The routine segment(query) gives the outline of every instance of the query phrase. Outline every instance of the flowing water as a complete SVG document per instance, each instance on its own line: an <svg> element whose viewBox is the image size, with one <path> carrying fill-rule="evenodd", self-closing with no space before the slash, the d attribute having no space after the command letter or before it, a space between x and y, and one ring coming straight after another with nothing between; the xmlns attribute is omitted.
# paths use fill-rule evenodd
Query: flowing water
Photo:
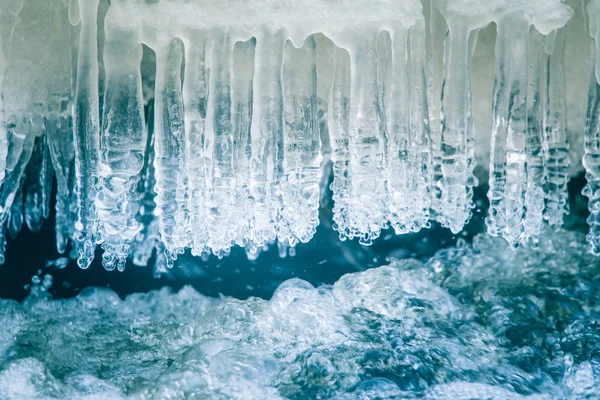
<svg viewBox="0 0 600 400"><path fill-rule="evenodd" d="M317 287L296 278L282 283L270 299L207 298L188 286L175 293L168 289L132 295L122 300L110 289L88 288L72 299L53 300L48 293L52 277L46 275L23 303L3 299L0 306L0 399L271 399L284 398L387 399L410 398L445 399L594 399L600 390L600 261L587 253L589 248L581 233L544 233L537 249L510 250L505 241L480 234L473 242L440 251L425 263L414 260L390 260L390 265L342 276L334 285Z"/></svg>

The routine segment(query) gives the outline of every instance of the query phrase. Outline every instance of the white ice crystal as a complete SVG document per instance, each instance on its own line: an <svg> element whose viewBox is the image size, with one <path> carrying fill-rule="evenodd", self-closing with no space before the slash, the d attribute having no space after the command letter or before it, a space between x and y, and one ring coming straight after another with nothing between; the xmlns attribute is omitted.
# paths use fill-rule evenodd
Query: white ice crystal
<svg viewBox="0 0 600 400"><path fill-rule="evenodd" d="M4 232L17 233L24 222L34 231L48 215L53 170L57 181L56 224L57 248L64 253L70 242L82 268L90 265L97 245L104 249L103 262L107 269L123 269L128 256L137 264L146 264L156 248L160 261L170 266L180 253L227 255L235 245L245 247L251 257L277 239L284 247L311 240L319 223L319 199L324 189L323 162L332 160L333 221L342 239L357 238L368 245L388 226L398 234L416 232L437 221L457 234L471 218L473 189L478 185L475 166L487 151L477 144L490 138L488 233L504 237L513 247L536 240L545 222L558 229L568 209L567 185L573 153L583 153L568 144L568 137L578 144L578 132L568 132L567 111L574 107L568 95L570 61L565 59L570 43L566 32L573 10L559 0L515 1L433 0L426 14L419 0L301 0L264 1L140 0L48 0L42 6L35 0L6 0L0 3L0 166L0 219ZM482 100L471 95L478 82L472 82L473 60L479 32L493 22L496 28L492 102L488 112L491 134L475 125ZM585 147L591 209L589 242L598 242L594 159L597 149L594 119L589 116ZM591 2L587 11L593 38L598 36L598 2ZM435 73L436 41L444 36L443 76Z"/></svg>
<svg viewBox="0 0 600 400"><path fill-rule="evenodd" d="M243 300L227 297L207 298L188 286L175 293L168 289L128 295L124 300L107 288L88 288L72 299L51 299L40 284L24 302L0 299L0 398L4 400L41 399L127 399L131 400L220 398L227 399L426 399L430 400L513 399L594 399L600 391L600 365L597 360L600 289L597 277L600 265L588 251L580 232L547 232L540 237L539 249L522 248L512 253L502 239L481 234L468 246L441 250L427 262L392 259L390 265L345 275L331 285L316 287L298 278L281 283L270 300L253 297Z"/></svg>

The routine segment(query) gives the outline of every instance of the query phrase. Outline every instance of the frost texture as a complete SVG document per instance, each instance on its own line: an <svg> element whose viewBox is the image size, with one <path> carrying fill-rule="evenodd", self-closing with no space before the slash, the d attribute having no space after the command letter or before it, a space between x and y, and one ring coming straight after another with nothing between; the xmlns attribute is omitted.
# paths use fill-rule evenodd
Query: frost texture
<svg viewBox="0 0 600 400"><path fill-rule="evenodd" d="M76 256L82 269L89 266L99 245L105 268L122 270L129 259L142 266L156 253L162 268L173 265L179 254L226 256L234 246L244 246L251 259L276 240L282 248L311 240L319 224L319 199L324 190L329 159L333 172L334 226L342 240L355 238L368 245L389 227L399 234L416 232L436 221L458 234L472 215L478 135L474 123L471 75L479 32L494 21L497 27L491 131L488 232L505 238L513 248L526 243L536 244L545 222L557 230L568 212L566 186L570 175L567 124L566 25L574 11L558 0L513 1L434 0L432 5L442 17L438 26L429 26L419 0L280 1L257 7L251 2L231 1L131 0L45 1L43 7L34 0L10 0L0 4L0 232L15 236L24 224L37 231L49 213L52 175L57 178L56 233L58 251ZM590 199L590 240L598 253L596 194L594 100L591 96L585 147ZM431 90L435 76L429 62L431 38L446 27L440 94ZM592 35L596 35L597 3L588 7ZM431 116L434 97L439 97L441 117Z"/></svg>
<svg viewBox="0 0 600 400"><path fill-rule="evenodd" d="M538 251L524 248L512 253L504 241L485 235L477 236L473 245L442 250L425 263L412 260L394 261L388 266L343 276L334 285L315 288L300 279L284 282L268 301L256 298L246 300L206 298L188 287L175 294L166 289L145 294L135 294L121 300L108 289L89 289L70 300L50 300L45 292L50 283L47 276L23 304L3 299L0 309L0 398L5 399L87 399L224 398L242 399L319 398L352 399L380 398L469 399L592 399L600 392L600 364L597 354L600 337L598 329L600 290L597 280L600 265L588 251L582 235L566 232L541 234Z"/></svg>

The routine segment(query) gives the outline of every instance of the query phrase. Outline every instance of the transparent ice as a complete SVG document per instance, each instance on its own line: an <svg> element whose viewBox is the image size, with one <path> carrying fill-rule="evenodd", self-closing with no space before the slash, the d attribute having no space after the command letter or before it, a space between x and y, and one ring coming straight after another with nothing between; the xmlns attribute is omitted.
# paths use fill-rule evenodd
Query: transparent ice
<svg viewBox="0 0 600 400"><path fill-rule="evenodd" d="M490 206L487 224L489 235L503 237L514 249L525 244L535 246L546 224L558 231L568 210L567 181L584 167L589 178L585 193L590 199L589 240L593 253L600 253L598 174L598 74L592 74L591 84L572 69L596 62L594 52L572 57L573 49L598 47L599 2L591 0L586 10L578 1L540 0L433 0L422 5L418 0L333 1L303 0L269 2L184 0L69 0L1 0L0 11L0 262L4 259L5 235L15 236L24 224L35 232L50 213L52 182L56 177L56 249L77 258L79 266L87 269L100 245L105 269L124 269L127 259L144 266L156 252L160 268L171 267L180 254L227 256L234 246L244 246L250 259L276 241L283 247L310 242L319 223L319 200L333 170L334 227L342 240L355 238L368 245L390 227L398 234L417 232L437 222L457 234L472 217L474 188L488 181ZM477 79L487 68L494 78L489 93L482 95L483 80ZM478 48L493 49L494 56L474 63ZM574 91L583 79L589 87L589 101Z"/></svg>

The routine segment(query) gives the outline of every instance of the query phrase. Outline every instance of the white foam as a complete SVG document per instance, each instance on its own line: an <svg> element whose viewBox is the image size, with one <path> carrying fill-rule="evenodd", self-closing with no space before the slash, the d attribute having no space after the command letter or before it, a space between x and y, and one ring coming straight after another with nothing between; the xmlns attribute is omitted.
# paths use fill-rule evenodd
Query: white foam
<svg viewBox="0 0 600 400"><path fill-rule="evenodd" d="M88 288L72 299L50 299L38 286L25 302L0 300L0 397L4 400L33 399L126 399L183 398L273 399L302 398L369 399L376 398L475 399L518 399L593 398L600 388L599 367L593 355L600 337L594 322L599 318L598 264L579 234L564 232L542 236L539 250L521 249L513 253L502 240L484 235L475 238L474 245L442 250L425 263L414 260L391 260L391 265L345 275L332 285L317 287L297 278L281 284L270 299L207 298L188 286L175 293L167 289L131 295L122 300L110 289Z"/></svg>

